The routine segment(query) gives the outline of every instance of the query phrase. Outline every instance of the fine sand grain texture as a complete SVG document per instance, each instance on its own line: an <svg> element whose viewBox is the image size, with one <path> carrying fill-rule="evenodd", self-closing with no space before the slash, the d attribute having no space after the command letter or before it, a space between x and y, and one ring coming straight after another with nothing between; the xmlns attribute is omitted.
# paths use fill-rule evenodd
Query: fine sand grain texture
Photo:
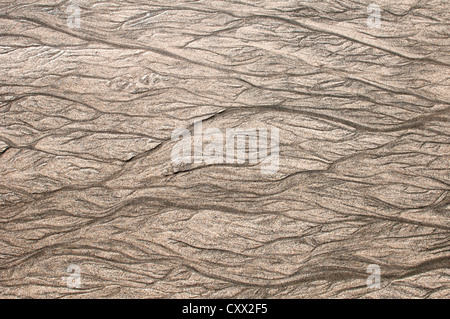
<svg viewBox="0 0 450 319"><path fill-rule="evenodd" d="M101 1L97 0L12 0L0 2L0 298L450 298L450 2L446 0L286 0L282 1L158 0ZM232 129L251 132L240 141L227 134Z"/></svg>

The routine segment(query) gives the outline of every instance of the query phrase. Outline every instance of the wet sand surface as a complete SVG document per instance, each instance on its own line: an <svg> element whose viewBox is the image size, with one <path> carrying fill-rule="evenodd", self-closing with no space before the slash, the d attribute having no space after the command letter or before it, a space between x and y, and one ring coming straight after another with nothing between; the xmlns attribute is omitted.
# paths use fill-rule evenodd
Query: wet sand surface
<svg viewBox="0 0 450 319"><path fill-rule="evenodd" d="M28 1L0 1L0 298L448 298L450 294L450 218L449 207L450 159L450 39L450 5L449 1L346 1L137 1ZM268 174L262 161L228 162L220 159L211 163L202 158L178 162L172 156L180 141L171 137L181 127L194 136L194 123L202 122L202 131L222 132L225 143L227 128L257 129L260 138L263 131L279 133L277 150L268 148L276 156L275 169ZM367 285L373 269L380 269L379 287ZM375 15L371 3L380 6L380 24ZM241 151L250 152L250 141L240 145ZM209 143L203 135L201 150Z"/></svg>

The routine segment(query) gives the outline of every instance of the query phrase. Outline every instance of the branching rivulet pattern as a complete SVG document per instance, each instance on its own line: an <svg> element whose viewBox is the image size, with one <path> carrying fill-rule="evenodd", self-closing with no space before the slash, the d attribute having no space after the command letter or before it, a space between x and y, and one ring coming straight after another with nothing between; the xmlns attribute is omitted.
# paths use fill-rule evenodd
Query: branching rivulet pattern
<svg viewBox="0 0 450 319"><path fill-rule="evenodd" d="M79 28L67 27L69 1L0 1L0 296L4 298L87 298L91 297L202 298L366 298L387 297L448 298L450 292L449 207L450 159L449 90L450 42L449 38L450 4L447 0L372 1L382 8L381 28L366 27L368 1L254 1L78 0L82 20ZM280 133L279 172L262 177L258 166L196 163L174 165L170 158L175 142L170 138L174 128L189 128L200 119L204 128L277 127ZM70 289L62 279L69 264L80 265L83 280L80 289ZM379 290L366 287L368 264L380 265L382 278Z"/></svg>

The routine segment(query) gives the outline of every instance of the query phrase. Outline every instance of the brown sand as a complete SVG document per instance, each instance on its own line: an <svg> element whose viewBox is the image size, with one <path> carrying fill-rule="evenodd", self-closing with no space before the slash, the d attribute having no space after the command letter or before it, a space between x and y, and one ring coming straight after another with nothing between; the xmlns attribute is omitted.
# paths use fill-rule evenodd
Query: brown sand
<svg viewBox="0 0 450 319"><path fill-rule="evenodd" d="M450 294L450 238L449 205L450 161L449 88L450 42L449 38L450 2L446 0L356 1L210 1L117 1L79 0L80 27L75 26L70 2L53 0L0 2L0 58L0 298L218 298L448 298ZM175 128L193 129L193 122L203 120L203 130L235 128L279 129L279 169L272 175L261 174L261 163L174 163L170 157L176 143L170 139ZM381 27L369 29L367 6L373 2L381 6ZM381 268L380 287L367 287L368 266L374 264ZM71 264L80 270L79 288L67 283Z"/></svg>

